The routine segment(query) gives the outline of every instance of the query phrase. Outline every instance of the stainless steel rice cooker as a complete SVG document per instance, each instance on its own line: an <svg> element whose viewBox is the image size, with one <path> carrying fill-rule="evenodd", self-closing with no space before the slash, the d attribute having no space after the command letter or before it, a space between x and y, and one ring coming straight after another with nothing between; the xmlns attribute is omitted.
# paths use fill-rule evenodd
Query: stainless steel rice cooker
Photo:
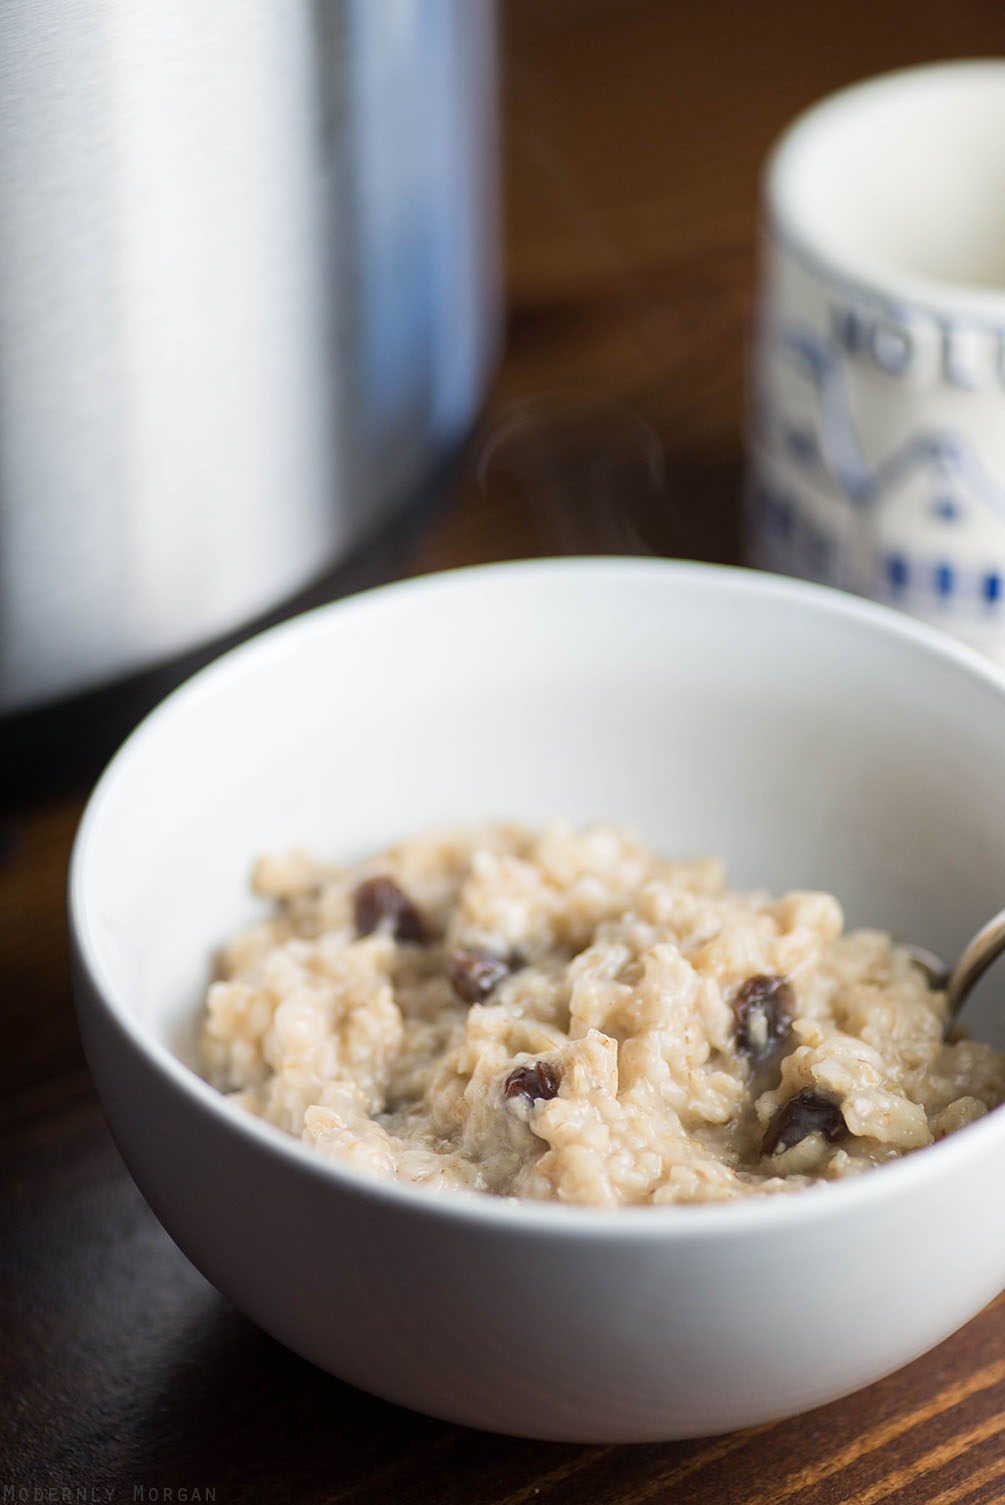
<svg viewBox="0 0 1005 1505"><path fill-rule="evenodd" d="M133 672L225 633L290 596L356 547L391 507L415 490L472 422L498 342L496 18L488 0L7 0L0 6L0 712L30 708Z"/></svg>

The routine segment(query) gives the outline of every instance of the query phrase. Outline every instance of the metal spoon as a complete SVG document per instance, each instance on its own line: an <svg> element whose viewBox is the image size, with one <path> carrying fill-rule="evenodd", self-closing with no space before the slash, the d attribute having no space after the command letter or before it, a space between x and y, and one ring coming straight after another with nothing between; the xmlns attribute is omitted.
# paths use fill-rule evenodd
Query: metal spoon
<svg viewBox="0 0 1005 1505"><path fill-rule="evenodd" d="M954 967L950 969L933 952L910 944L906 948L918 965L928 973L933 987L945 991L947 996L947 1017L943 1032L943 1041L949 1038L965 1002L976 983L1005 949L1005 908L994 916L977 932L964 949Z"/></svg>

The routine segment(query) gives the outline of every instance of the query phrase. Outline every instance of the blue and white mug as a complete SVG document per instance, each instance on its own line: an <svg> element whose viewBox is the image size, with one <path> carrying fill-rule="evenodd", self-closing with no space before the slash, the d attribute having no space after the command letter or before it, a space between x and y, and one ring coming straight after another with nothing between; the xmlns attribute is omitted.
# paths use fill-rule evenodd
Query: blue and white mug
<svg viewBox="0 0 1005 1505"><path fill-rule="evenodd" d="M777 145L766 166L760 304L753 354L749 438L748 551L752 564L829 583L903 608L1005 661L1005 59L941 64L884 75L829 97L796 120Z"/></svg>

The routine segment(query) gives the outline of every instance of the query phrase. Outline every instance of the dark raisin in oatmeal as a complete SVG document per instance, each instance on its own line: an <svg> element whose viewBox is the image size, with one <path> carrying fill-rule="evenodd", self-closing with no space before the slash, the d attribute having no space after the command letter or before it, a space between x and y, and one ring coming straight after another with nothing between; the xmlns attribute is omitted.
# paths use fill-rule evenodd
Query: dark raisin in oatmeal
<svg viewBox="0 0 1005 1505"><path fill-rule="evenodd" d="M361 938L367 936L385 924L397 939L421 944L425 939L425 927L417 909L401 888L391 879L385 876L379 876L364 880L354 893L354 911L356 931Z"/></svg>
<svg viewBox="0 0 1005 1505"><path fill-rule="evenodd" d="M448 969L449 979L454 992L461 1001L471 1004L484 1002L510 974L511 965L508 960L486 950L471 949L459 951L451 960Z"/></svg>
<svg viewBox="0 0 1005 1505"><path fill-rule="evenodd" d="M539 1061L530 1065L522 1065L514 1069L507 1078L504 1085L504 1096L508 1099L522 1097L531 1102L541 1099L551 1099L558 1095L560 1081L557 1072L548 1062Z"/></svg>
<svg viewBox="0 0 1005 1505"><path fill-rule="evenodd" d="M823 1095L811 1088L805 1088L781 1105L770 1122L762 1143L762 1153L767 1156L783 1152L795 1146L812 1134L819 1134L832 1143L846 1136L847 1128L838 1103L835 1099Z"/></svg>

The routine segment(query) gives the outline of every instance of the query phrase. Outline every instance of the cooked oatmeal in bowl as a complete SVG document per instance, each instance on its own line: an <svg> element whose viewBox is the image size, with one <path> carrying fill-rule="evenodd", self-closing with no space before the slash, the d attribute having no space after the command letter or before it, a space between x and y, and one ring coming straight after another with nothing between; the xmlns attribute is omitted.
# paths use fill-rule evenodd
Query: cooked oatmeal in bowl
<svg viewBox="0 0 1005 1505"><path fill-rule="evenodd" d="M578 830L556 822L539 831L505 824L450 830L411 840L350 868L337 867L300 853L260 859L252 883L273 910L225 947L207 1001L201 1049L208 1077L237 1103L341 1162L411 1183L597 1206L707 1202L787 1192L857 1173L925 1147L1005 1101L1005 1054L967 1039L942 1043L946 1002L908 952L879 930L845 930L839 901L825 892L737 892L717 859L674 861L656 857L632 831L608 824Z"/></svg>

